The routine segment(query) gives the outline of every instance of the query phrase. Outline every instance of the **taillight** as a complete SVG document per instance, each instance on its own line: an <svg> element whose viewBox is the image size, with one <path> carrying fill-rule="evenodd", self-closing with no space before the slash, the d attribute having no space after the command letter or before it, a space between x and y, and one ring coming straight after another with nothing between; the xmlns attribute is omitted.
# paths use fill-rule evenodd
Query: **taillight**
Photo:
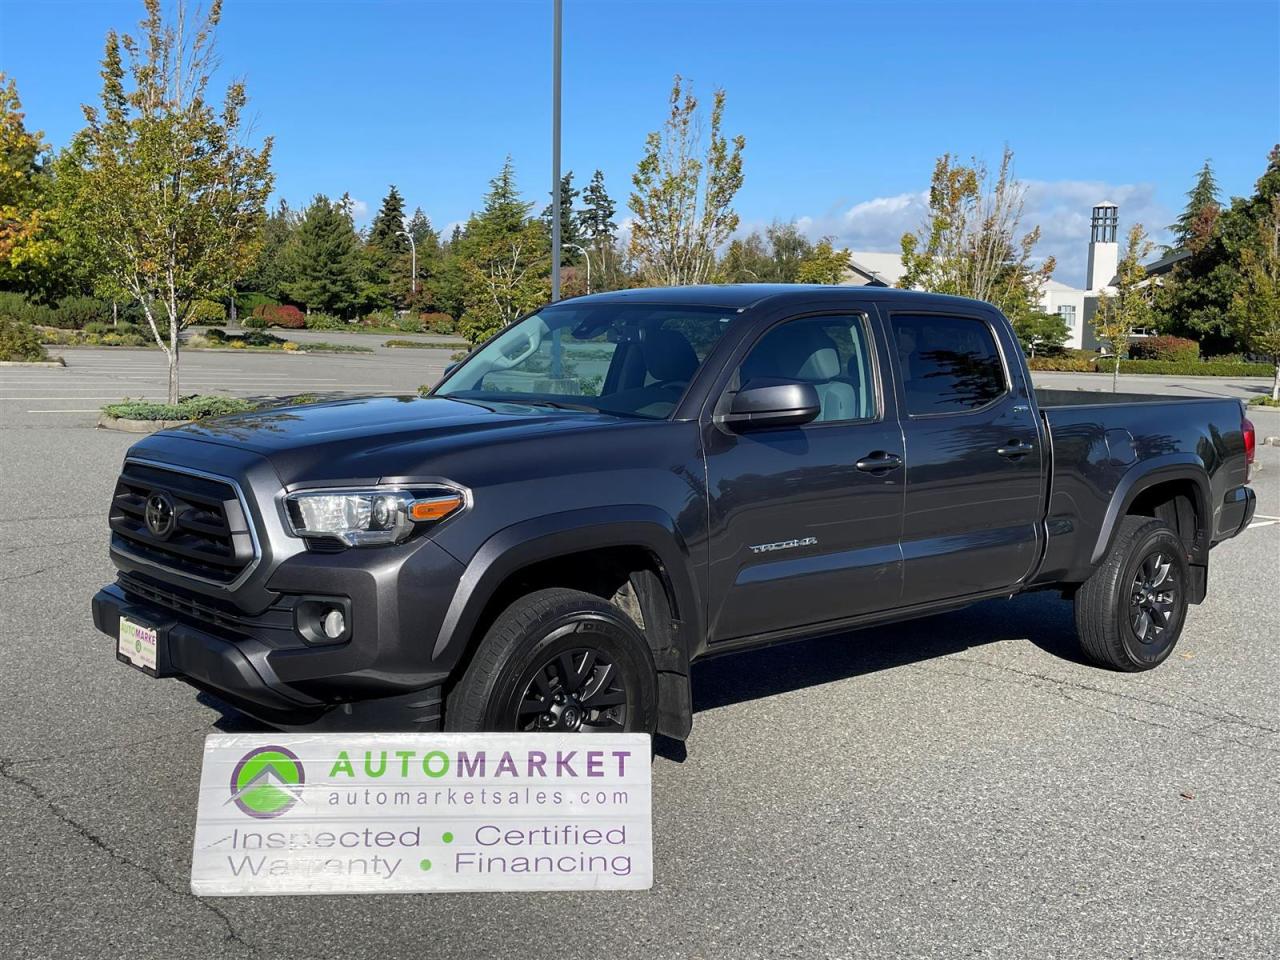
<svg viewBox="0 0 1280 960"><path fill-rule="evenodd" d="M1247 483L1256 457L1256 432L1254 424L1246 417L1242 419L1242 431L1247 462L1246 471L1246 481Z"/></svg>

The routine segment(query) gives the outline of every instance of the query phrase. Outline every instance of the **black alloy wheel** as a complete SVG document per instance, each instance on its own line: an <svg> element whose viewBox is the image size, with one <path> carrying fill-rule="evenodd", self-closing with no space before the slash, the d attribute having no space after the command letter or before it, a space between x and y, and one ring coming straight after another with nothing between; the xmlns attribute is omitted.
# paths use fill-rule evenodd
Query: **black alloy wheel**
<svg viewBox="0 0 1280 960"><path fill-rule="evenodd" d="M626 728L627 702L628 697L622 674L607 653L591 648L573 648L558 653L534 669L524 689L517 711L516 729L528 732L624 732Z"/></svg>
<svg viewBox="0 0 1280 960"><path fill-rule="evenodd" d="M1181 585L1177 581L1172 559L1158 549L1142 560L1132 584L1130 603L1130 623L1135 638L1139 643L1149 646L1162 644L1166 633L1172 626L1179 607Z"/></svg>

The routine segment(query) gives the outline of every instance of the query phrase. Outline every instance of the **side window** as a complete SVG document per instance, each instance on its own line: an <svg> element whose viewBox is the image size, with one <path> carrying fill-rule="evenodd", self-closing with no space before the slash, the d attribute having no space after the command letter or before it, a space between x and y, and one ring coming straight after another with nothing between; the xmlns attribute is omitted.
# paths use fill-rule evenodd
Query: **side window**
<svg viewBox="0 0 1280 960"><path fill-rule="evenodd" d="M743 361L738 372L738 386L758 378L805 381L813 384L821 400L821 411L816 422L838 422L873 418L877 412L875 384L872 368L873 357L863 316L823 316L790 321L774 328L758 341Z"/></svg>
<svg viewBox="0 0 1280 960"><path fill-rule="evenodd" d="M1004 369L990 329L982 320L958 317L894 315L891 323L904 387L907 413L914 416L963 412L985 406L1006 393L1007 385Z"/></svg>

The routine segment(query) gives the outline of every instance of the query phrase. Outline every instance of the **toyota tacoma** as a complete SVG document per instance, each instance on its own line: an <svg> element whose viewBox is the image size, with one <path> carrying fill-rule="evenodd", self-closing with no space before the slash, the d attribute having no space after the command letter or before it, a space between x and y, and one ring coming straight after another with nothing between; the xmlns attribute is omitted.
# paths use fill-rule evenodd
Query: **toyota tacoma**
<svg viewBox="0 0 1280 960"><path fill-rule="evenodd" d="M186 425L151 435L129 449L109 508L110 554L119 575L92 599L95 625L115 641L116 658L155 677L176 677L271 726L287 729L640 731L687 737L692 721L690 664L713 655L948 611L986 599L1051 589L1072 600L1083 654L1107 669L1145 671L1165 661L1208 584L1212 548L1249 525L1256 501L1248 483L1255 436L1240 401L1037 391L1008 320L988 303L884 288L741 285L618 291L555 303L507 327L452 368L425 396L377 396L277 408Z"/></svg>

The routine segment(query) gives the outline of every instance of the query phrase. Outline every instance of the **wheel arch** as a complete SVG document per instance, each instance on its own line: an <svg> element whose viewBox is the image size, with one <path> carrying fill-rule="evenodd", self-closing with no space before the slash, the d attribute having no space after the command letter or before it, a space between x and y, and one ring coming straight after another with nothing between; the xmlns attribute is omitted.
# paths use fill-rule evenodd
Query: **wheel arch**
<svg viewBox="0 0 1280 960"><path fill-rule="evenodd" d="M1121 518L1130 515L1145 515L1166 518L1167 512L1161 513L1160 505L1184 497L1194 513L1194 528L1188 538L1184 520L1173 514L1171 524L1188 546L1192 565L1202 566L1207 563L1213 521L1209 480L1201 460L1191 454L1171 454L1138 463L1122 476L1109 501L1091 556L1091 562L1095 567L1106 556L1115 540Z"/></svg>
<svg viewBox="0 0 1280 960"><path fill-rule="evenodd" d="M679 643L687 652L701 625L701 609L689 551L673 520L662 510L645 504L564 512L528 520L500 530L483 543L467 565L434 642L433 660L451 669L493 599L501 594L502 587L523 572L549 561L568 560L576 556L614 550L638 551L649 557L666 595Z"/></svg>

